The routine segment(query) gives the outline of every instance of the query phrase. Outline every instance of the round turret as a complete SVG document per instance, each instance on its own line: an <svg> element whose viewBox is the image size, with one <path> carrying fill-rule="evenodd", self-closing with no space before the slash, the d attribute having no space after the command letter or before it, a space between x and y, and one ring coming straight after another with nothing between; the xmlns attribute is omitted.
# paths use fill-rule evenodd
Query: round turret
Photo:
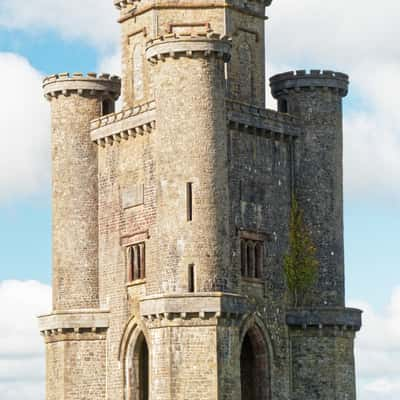
<svg viewBox="0 0 400 400"><path fill-rule="evenodd" d="M85 76L81 73L76 73L72 74L66 73L61 73L46 77L43 81L43 87L44 93L47 99L51 100L51 98L61 95L67 96L76 93L82 96L102 96L117 100L120 95L121 89L121 79L117 76L110 76L110 74L103 74L89 73Z"/></svg>
<svg viewBox="0 0 400 400"><path fill-rule="evenodd" d="M120 94L120 79L106 74L97 76L94 72L84 76L80 73L73 74L63 73L45 78L43 84L44 94L51 104L52 126L53 199L53 306L55 310L67 310L96 308L98 304L98 171L97 149L90 139L90 121L103 115L114 111L114 103Z"/></svg>
<svg viewBox="0 0 400 400"><path fill-rule="evenodd" d="M230 264L230 243L228 223L229 204L228 199L227 180L226 115L225 105L226 87L224 72L225 63L229 60L231 45L228 39L212 32L204 35L167 35L148 41L146 48L146 58L149 62L155 94L157 115L157 132L154 136L160 192L157 197L157 222L160 247L158 264L163 263L163 269L155 271L154 276L158 284L155 290L164 292L211 291L227 289Z"/></svg>
<svg viewBox="0 0 400 400"><path fill-rule="evenodd" d="M304 70L298 70L298 71L282 73L274 76L270 79L270 83L273 97L278 98L282 95L286 94L287 91L292 90L319 88L327 88L335 90L343 97L347 95L348 91L349 79L348 75L338 72L328 71L312 70L308 73Z"/></svg>
<svg viewBox="0 0 400 400"><path fill-rule="evenodd" d="M344 255L343 232L343 155L342 98L348 94L349 77L345 74L331 71L312 70L308 73L304 71L289 72L273 76L270 81L273 96L278 100L278 111L295 115L301 120L303 133L295 143L295 186L296 196L310 230L317 249L317 254L320 264L320 276L314 298L310 299L311 303L324 306L344 306Z"/></svg>

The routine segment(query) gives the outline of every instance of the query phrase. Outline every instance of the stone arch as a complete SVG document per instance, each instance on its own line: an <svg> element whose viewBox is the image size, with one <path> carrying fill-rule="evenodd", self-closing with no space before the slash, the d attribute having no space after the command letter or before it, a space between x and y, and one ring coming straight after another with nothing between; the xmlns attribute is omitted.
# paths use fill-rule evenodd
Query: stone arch
<svg viewBox="0 0 400 400"><path fill-rule="evenodd" d="M240 370L241 400L271 400L271 376L272 354L272 348L270 340L265 327L261 319L257 314L253 314L245 320L240 333Z"/></svg>
<svg viewBox="0 0 400 400"><path fill-rule="evenodd" d="M247 102L251 102L254 92L253 60L251 46L244 40L240 45L238 50L239 60L239 71L240 75L239 80L239 84L240 100Z"/></svg>
<svg viewBox="0 0 400 400"><path fill-rule="evenodd" d="M150 341L145 327L133 316L126 326L120 343L119 352L119 360L123 368L124 400L149 400L149 387L151 379L150 374Z"/></svg>
<svg viewBox="0 0 400 400"><path fill-rule="evenodd" d="M136 102L144 97L144 52L142 44L140 42L134 46L133 53L133 95Z"/></svg>

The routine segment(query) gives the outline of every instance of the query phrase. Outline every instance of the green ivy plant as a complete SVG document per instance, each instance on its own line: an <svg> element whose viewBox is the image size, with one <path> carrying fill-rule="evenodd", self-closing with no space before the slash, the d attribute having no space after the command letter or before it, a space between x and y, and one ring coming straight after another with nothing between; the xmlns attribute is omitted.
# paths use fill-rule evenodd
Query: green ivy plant
<svg viewBox="0 0 400 400"><path fill-rule="evenodd" d="M303 211L299 207L296 199L293 195L290 217L289 228L289 251L284 257L284 269L291 305L295 308L305 306L309 302L311 293L318 276L319 262L316 257L316 248L313 242L309 231L304 221Z"/></svg>

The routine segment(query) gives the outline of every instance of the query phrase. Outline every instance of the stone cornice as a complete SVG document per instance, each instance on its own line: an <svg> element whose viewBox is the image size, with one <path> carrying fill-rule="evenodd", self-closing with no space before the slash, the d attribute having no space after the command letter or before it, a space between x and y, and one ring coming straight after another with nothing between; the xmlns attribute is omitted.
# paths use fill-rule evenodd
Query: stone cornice
<svg viewBox="0 0 400 400"><path fill-rule="evenodd" d="M140 313L141 317L149 321L158 320L164 320L169 321L177 319L186 320L194 318L204 320L224 318L233 319L239 319L244 315L253 310L245 297L239 295L227 293L211 292L213 293L177 293L144 297L140 302Z"/></svg>
<svg viewBox="0 0 400 400"><path fill-rule="evenodd" d="M286 314L286 322L289 327L300 327L304 329L315 327L321 329L325 327L331 327L339 329L347 329L356 331L360 330L362 324L361 319L362 311L351 308L343 308L339 307L335 308L327 307L325 308L322 307L318 308L301 308L288 310Z"/></svg>
<svg viewBox="0 0 400 400"><path fill-rule="evenodd" d="M155 127L156 116L155 101L151 101L138 106L123 110L120 112L107 115L91 121L90 125L91 139L98 144L104 146L107 144L112 144L116 141L126 140L137 135L142 135L146 133L150 133Z"/></svg>
<svg viewBox="0 0 400 400"><path fill-rule="evenodd" d="M168 57L177 58L182 56L191 57L195 54L200 54L207 58L213 54L227 62L229 61L231 52L231 43L229 39L213 32L206 33L208 34L188 35L178 35L174 33L158 37L147 42L146 47L146 59L151 62L155 63Z"/></svg>
<svg viewBox="0 0 400 400"><path fill-rule="evenodd" d="M289 140L297 137L301 134L300 121L295 117L291 115L277 112L277 111L256 107L251 105L231 100L227 100L227 113L229 126L233 129L247 131L251 133L256 133L261 134L276 140Z"/></svg>
<svg viewBox="0 0 400 400"><path fill-rule="evenodd" d="M43 89L45 97L50 100L61 95L68 96L74 93L84 96L99 96L110 97L115 100L120 96L121 88L121 79L117 76L111 76L108 74L104 74L88 73L86 76L81 73L75 73L71 75L68 73L62 73L46 77L43 81Z"/></svg>
<svg viewBox="0 0 400 400"><path fill-rule="evenodd" d="M39 327L40 331L58 329L63 328L67 329L72 328L107 328L109 323L109 310L88 309L88 310L55 311L51 314L45 315L39 317Z"/></svg>
<svg viewBox="0 0 400 400"><path fill-rule="evenodd" d="M39 329L41 333L45 338L47 342L52 341L77 340L101 340L105 339L105 334L109 325L109 310L89 309L85 310L55 311L51 314L39 317Z"/></svg>

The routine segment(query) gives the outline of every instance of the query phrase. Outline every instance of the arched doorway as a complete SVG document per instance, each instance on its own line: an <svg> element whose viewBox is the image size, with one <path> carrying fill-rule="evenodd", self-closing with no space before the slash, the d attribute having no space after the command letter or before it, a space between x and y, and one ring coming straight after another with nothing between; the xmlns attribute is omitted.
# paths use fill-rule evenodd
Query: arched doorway
<svg viewBox="0 0 400 400"><path fill-rule="evenodd" d="M149 400L149 352L147 342L142 332L137 339L134 351L132 367L130 371L130 395L129 400Z"/></svg>
<svg viewBox="0 0 400 400"><path fill-rule="evenodd" d="M261 331L256 325L248 331L243 339L240 360L241 388L241 400L270 400L270 380L268 364L268 353L267 346Z"/></svg>

